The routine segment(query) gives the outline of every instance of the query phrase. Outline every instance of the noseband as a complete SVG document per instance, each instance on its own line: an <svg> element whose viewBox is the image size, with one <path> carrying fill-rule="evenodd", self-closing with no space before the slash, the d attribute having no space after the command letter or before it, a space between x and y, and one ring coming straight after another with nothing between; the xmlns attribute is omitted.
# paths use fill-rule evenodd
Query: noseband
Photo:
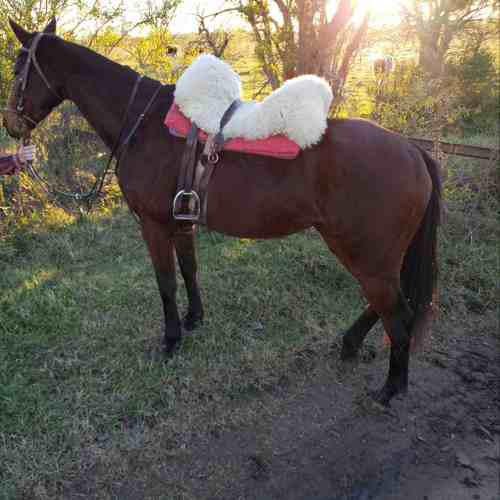
<svg viewBox="0 0 500 500"><path fill-rule="evenodd" d="M29 80L29 77L32 64L47 87L61 102L63 99L54 89L43 72L36 57L36 51L41 38L46 34L42 32L36 34L30 47L29 48L22 47L21 51L29 53L28 54L26 61L21 71L17 84L20 88L15 109L4 108L4 111L15 113L18 117L34 126L38 126L38 122L27 116L24 112L25 91Z"/></svg>

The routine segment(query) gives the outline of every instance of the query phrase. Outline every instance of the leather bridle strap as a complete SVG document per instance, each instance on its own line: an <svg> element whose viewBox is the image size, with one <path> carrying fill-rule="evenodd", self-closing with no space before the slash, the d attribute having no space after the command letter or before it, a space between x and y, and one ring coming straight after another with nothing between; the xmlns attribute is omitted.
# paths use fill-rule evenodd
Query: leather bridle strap
<svg viewBox="0 0 500 500"><path fill-rule="evenodd" d="M119 157L128 146L130 141L139 127L150 109L163 86L162 84L159 84L154 92L150 98L146 106L141 114L140 114L132 128L120 146L117 151L117 160ZM132 95L130 103L132 103L140 81L143 77L141 76L139 80L136 83L136 87L134 90L133 97Z"/></svg>
<svg viewBox="0 0 500 500"><path fill-rule="evenodd" d="M46 34L42 32L36 34L29 48L22 47L21 50L28 53L27 59L23 68L21 75L21 90L18 103L17 102L16 108L17 112L22 113L24 109L24 95L29 79L29 74L32 62L39 75L47 87L61 102L64 99L55 90L48 80L40 66L36 57L36 51L41 39Z"/></svg>
<svg viewBox="0 0 500 500"><path fill-rule="evenodd" d="M42 32L35 35L29 49L24 47L21 48L21 51L29 53L20 75L20 89L15 109L7 108L0 108L0 110L16 114L22 119L28 122L35 127L38 125L38 122L24 113L24 94L27 87L32 62L42 80L50 91L61 101L64 101L63 97L58 94L48 80L40 66L36 57L36 51L41 39L46 34Z"/></svg>

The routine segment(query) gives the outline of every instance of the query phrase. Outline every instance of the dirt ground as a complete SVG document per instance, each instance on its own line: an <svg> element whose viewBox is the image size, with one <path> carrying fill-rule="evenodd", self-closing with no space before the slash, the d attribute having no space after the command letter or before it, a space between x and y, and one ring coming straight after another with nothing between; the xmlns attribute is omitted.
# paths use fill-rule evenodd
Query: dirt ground
<svg viewBox="0 0 500 500"><path fill-rule="evenodd" d="M140 452L123 458L127 463L127 473L115 481L102 482L102 472L95 468L67 486L65 498L100 498L139 499L143 498L247 500L499 500L499 451L500 433L498 380L500 372L497 316L492 314L488 317L471 315L466 321L443 320L437 325L432 349L411 359L410 394L395 399L390 408L385 409L372 402L367 393L381 384L387 368L387 353L380 349L366 348L358 364L347 366L338 361L339 341L332 348L331 361L304 363L303 370L307 376L243 403L239 402L232 411L248 414L248 422L186 436L175 443L176 452L166 450L160 455Z"/></svg>

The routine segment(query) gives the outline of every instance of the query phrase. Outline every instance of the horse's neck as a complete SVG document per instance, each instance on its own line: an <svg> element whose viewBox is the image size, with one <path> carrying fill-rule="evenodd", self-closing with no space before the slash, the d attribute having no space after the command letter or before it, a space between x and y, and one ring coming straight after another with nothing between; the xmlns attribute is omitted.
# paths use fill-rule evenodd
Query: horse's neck
<svg viewBox="0 0 500 500"><path fill-rule="evenodd" d="M71 57L73 61L65 79L66 94L68 98L76 104L82 114L108 147L112 148L117 140L130 96L137 78L137 74L128 68L110 61L95 53L81 47L69 43L66 48L68 52L64 57ZM130 114L135 116L136 112Z"/></svg>

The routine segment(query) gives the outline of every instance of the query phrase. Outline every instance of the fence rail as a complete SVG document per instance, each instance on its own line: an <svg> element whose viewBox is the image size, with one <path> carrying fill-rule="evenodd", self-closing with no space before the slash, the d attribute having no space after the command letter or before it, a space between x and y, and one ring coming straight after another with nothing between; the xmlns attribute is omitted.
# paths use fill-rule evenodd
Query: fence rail
<svg viewBox="0 0 500 500"><path fill-rule="evenodd" d="M438 144L440 150L447 154L479 159L492 160L500 158L499 150L495 148L491 148L476 146L443 142L439 141ZM413 143L428 151L433 152L436 145L435 141L425 139L409 137L408 139Z"/></svg>

